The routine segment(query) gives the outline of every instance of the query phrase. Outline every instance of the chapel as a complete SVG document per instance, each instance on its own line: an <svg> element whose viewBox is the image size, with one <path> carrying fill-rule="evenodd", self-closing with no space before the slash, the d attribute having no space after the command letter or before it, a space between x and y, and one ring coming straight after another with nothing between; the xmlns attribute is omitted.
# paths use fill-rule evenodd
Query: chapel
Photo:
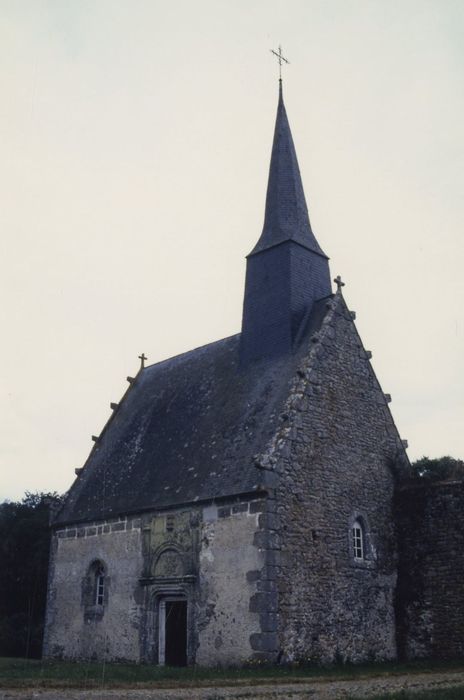
<svg viewBox="0 0 464 700"><path fill-rule="evenodd" d="M398 652L398 563L400 555L396 492L409 471L408 457L389 410L389 396L383 393L355 325L355 315L346 304L339 276L333 288L328 259L312 228L280 83L262 234L247 258L241 333L145 367L144 358L120 403L111 405L112 413L54 519L44 651L45 656L73 659L125 660L170 665L235 665L258 661L279 663L311 660L321 662L395 659Z"/></svg>

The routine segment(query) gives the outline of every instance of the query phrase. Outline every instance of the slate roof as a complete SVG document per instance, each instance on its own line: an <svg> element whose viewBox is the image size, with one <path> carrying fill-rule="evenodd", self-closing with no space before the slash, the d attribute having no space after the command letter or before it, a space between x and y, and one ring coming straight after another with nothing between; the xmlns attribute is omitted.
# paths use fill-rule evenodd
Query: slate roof
<svg viewBox="0 0 464 700"><path fill-rule="evenodd" d="M147 367L141 371L103 431L56 519L55 524L96 520L128 513L161 508L259 491L261 470L255 465L254 456L264 451L281 419L281 415L295 372L308 348L309 337L318 330L326 311L325 299L315 303L300 335L300 342L295 354L251 364L242 370L238 363L239 334Z"/></svg>
<svg viewBox="0 0 464 700"><path fill-rule="evenodd" d="M265 218L263 229L260 237L250 256L286 241L292 240L321 255L327 257L319 245L312 231L295 149L283 99L281 80L279 86L279 96L266 199Z"/></svg>

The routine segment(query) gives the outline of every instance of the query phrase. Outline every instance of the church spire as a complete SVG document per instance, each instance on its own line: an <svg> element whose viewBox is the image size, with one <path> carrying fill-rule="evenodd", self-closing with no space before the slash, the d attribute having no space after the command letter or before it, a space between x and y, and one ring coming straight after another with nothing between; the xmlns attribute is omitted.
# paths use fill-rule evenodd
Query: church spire
<svg viewBox="0 0 464 700"><path fill-rule="evenodd" d="M325 255L319 245L312 231L311 227L294 144L283 99L282 88L282 80L279 78L279 96L268 182L266 201L264 226L260 238L250 255L259 252L288 240L292 240L320 255Z"/></svg>
<svg viewBox="0 0 464 700"><path fill-rule="evenodd" d="M314 302L331 294L330 272L327 257L319 245L311 228L295 149L282 95L282 81L279 79L279 96L266 199L264 226L258 242L247 258L247 265L240 351L242 365L252 361L293 352L302 322L309 314Z"/></svg>

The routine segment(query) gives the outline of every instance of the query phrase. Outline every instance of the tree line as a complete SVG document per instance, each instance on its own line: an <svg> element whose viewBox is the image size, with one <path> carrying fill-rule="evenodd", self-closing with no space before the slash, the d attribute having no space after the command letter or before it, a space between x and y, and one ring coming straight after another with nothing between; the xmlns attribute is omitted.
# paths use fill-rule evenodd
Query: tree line
<svg viewBox="0 0 464 700"><path fill-rule="evenodd" d="M50 505L60 501L57 493L26 493L21 502L4 502L0 504L0 656L18 656L30 658L40 658L41 653L46 601L50 535L49 519Z"/></svg>

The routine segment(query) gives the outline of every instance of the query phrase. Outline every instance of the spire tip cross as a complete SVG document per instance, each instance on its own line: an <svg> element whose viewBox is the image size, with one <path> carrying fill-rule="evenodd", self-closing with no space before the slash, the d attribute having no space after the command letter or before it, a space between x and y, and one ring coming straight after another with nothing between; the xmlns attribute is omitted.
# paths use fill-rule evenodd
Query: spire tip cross
<svg viewBox="0 0 464 700"><path fill-rule="evenodd" d="M141 360L141 368L144 368L145 364L145 362L148 358L146 357L144 353L137 357Z"/></svg>
<svg viewBox="0 0 464 700"><path fill-rule="evenodd" d="M279 79L281 82L282 78L282 62L284 62L287 64L291 63L282 55L282 50L280 44L277 52L271 49L271 53L275 55L277 57L279 65Z"/></svg>

